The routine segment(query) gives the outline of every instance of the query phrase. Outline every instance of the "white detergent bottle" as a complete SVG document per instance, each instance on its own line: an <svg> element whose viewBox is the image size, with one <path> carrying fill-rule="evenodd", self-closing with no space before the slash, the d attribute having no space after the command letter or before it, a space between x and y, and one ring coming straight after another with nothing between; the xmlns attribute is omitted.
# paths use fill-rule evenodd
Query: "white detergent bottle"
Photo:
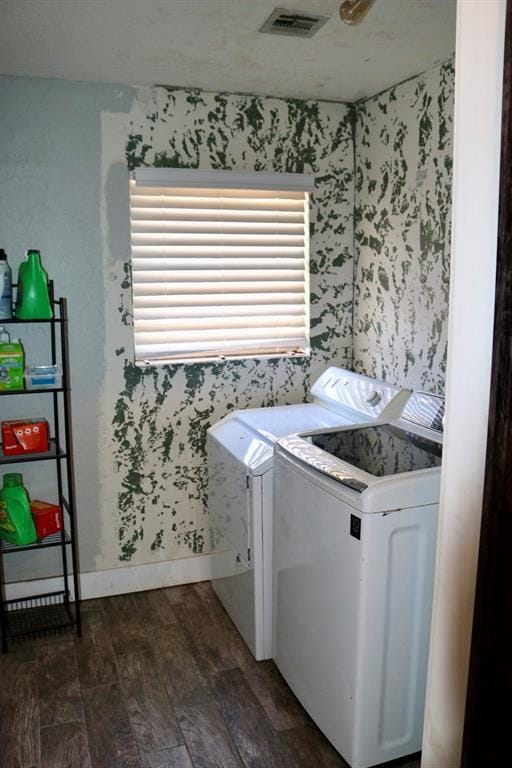
<svg viewBox="0 0 512 768"><path fill-rule="evenodd" d="M12 274L11 269L7 261L7 256L4 249L0 249L0 320L12 318Z"/></svg>

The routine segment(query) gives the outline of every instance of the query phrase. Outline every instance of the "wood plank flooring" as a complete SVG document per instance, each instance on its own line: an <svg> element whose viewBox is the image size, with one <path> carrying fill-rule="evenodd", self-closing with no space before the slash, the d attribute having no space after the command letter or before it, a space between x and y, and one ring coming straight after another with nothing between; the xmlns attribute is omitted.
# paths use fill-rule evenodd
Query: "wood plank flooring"
<svg viewBox="0 0 512 768"><path fill-rule="evenodd" d="M197 584L84 602L82 639L68 635L13 645L13 650L0 658L0 765L4 768L348 768L345 762L325 739L291 693L272 661L256 663L208 583ZM419 760L402 762L402 768L419 768Z"/></svg>

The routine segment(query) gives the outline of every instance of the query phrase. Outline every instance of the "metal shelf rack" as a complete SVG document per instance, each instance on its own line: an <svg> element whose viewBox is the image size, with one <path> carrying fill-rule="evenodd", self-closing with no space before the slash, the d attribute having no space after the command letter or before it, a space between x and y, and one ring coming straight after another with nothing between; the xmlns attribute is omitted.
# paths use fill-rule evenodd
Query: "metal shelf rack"
<svg viewBox="0 0 512 768"><path fill-rule="evenodd" d="M16 546L0 541L0 624L3 653L7 652L10 639L31 638L63 631L68 628L75 627L77 635L81 637L81 623L78 575L79 571L76 529L76 508L74 470L72 446L71 405L67 302L65 298L55 299L53 284L50 280L49 288L54 314L53 319L27 321L14 318L0 321L0 325L48 325L50 330L51 352L51 365L62 363L62 386L58 388L44 388L33 390L14 390L0 391L0 396L34 395L50 395L52 400L54 436L50 439L50 452L5 457L0 446L0 466L10 469L11 465L40 461L54 462L56 470L56 482L63 519L62 531L26 546ZM3 558L24 552L44 549L59 546L61 555L61 575L63 589L52 593L33 595L15 600L6 600L3 573Z"/></svg>

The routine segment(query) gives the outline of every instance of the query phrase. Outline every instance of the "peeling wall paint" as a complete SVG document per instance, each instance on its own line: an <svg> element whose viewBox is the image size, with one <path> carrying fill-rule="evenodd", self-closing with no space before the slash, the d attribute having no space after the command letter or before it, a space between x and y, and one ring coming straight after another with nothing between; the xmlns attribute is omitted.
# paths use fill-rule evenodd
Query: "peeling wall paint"
<svg viewBox="0 0 512 768"><path fill-rule="evenodd" d="M354 341L354 369L405 386L443 394L446 367L449 276L454 64L450 61L359 104L357 110L355 157L356 161Z"/></svg>
<svg viewBox="0 0 512 768"><path fill-rule="evenodd" d="M131 292L129 260L119 264L109 305L116 306L114 352L107 364L109 380L116 380L122 371L123 385L113 409L112 444L117 471L114 480L117 487L116 504L119 516L119 559L123 562L146 562L206 552L206 484L205 441L207 427L235 408L302 402L308 393L311 376L316 377L330 362L350 367L352 355L353 243L353 111L348 105L209 93L186 89L156 88L140 90L134 102L126 144L126 159L129 170L142 165L188 168L313 173L317 179L310 210L311 244L310 279L312 357L298 359L246 360L141 368L134 365Z"/></svg>

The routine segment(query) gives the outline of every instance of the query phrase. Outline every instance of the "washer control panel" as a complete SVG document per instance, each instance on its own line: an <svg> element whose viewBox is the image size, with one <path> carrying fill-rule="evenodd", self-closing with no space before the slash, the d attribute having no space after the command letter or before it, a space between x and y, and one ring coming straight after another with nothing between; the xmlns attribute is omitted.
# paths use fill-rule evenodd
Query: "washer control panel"
<svg viewBox="0 0 512 768"><path fill-rule="evenodd" d="M442 433L444 425L445 401L442 396L421 392L415 392L409 398L404 408L402 415L403 419L417 425Z"/></svg>
<svg viewBox="0 0 512 768"><path fill-rule="evenodd" d="M333 410L337 410L337 407L348 408L358 414L365 414L372 418L377 418L383 410L400 392L400 388L389 385L376 379L335 367L331 367L315 382L311 390L314 400Z"/></svg>

